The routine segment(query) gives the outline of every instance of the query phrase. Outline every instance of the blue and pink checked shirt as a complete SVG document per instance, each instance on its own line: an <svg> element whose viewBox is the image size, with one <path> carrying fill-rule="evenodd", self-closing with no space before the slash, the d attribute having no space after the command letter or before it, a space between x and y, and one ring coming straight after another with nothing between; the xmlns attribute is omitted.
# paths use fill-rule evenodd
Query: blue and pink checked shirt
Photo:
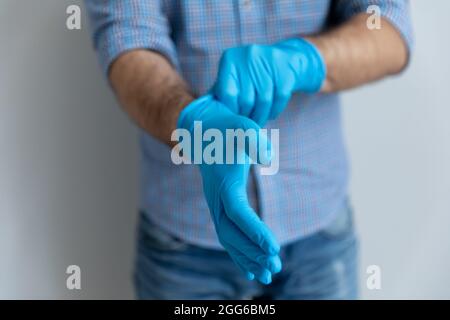
<svg viewBox="0 0 450 320"><path fill-rule="evenodd" d="M112 62L122 53L137 48L146 48L161 53L174 65L191 87L194 93L202 95L211 87L216 77L219 58L224 50L230 47L253 43L270 44L284 39L320 33L330 26L344 22L358 13L366 12L369 5L379 5L382 15L396 27L409 47L412 39L408 2L399 0L235 0L85 0L90 15L94 41L104 72L107 73ZM281 245L296 240L323 229L335 216L346 200L349 172L345 146L342 134L339 96L335 94L320 94L312 95L296 94L280 117L268 124L267 129L276 128L280 130L280 168L278 174L271 176L262 176L258 167L254 167L248 188L251 203L275 234ZM203 194L200 173L195 165L175 165L170 161L170 148L141 131L142 166L140 206L153 222L169 233L191 243L214 248L220 248Z"/></svg>

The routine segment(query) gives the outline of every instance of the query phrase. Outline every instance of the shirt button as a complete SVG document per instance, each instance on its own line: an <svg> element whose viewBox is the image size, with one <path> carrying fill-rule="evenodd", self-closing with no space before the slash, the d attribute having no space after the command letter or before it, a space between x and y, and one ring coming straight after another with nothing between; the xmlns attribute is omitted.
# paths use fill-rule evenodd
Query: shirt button
<svg viewBox="0 0 450 320"><path fill-rule="evenodd" d="M252 0L242 0L242 6L246 9L250 8L251 4L252 4L251 1Z"/></svg>

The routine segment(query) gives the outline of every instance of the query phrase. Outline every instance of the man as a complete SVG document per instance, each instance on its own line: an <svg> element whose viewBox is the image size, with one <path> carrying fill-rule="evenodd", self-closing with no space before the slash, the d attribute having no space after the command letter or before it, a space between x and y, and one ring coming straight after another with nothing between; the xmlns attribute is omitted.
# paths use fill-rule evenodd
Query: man
<svg viewBox="0 0 450 320"><path fill-rule="evenodd" d="M352 299L357 297L357 245L347 191L348 173L346 154L341 131L339 91L355 87L402 71L407 64L411 45L411 32L407 1L395 0L244 0L240 1L160 0L86 0L92 23L94 41L104 71L122 106L141 129L142 166L141 209L135 280L137 296L143 299L238 299L262 297L276 299ZM172 133L178 128L194 134L196 122L224 134L227 129L255 130L258 139L266 139L260 128L279 129L279 172L274 175L262 175L260 165L207 163L176 165L171 161ZM381 16L378 29L376 17L366 13L370 5L374 13ZM236 156L248 158L251 154L236 149ZM262 162L257 156L251 160ZM266 161L273 155L269 151Z"/></svg>

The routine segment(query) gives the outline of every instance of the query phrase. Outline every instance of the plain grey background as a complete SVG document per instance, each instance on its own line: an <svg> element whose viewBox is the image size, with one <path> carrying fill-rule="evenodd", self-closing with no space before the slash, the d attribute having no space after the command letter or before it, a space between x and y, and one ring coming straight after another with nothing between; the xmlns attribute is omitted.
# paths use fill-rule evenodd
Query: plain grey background
<svg viewBox="0 0 450 320"><path fill-rule="evenodd" d="M101 74L91 45L88 26L84 17L81 31L68 31L65 26L67 6L82 1L48 0L0 0L0 36L2 43L0 54L0 298L8 299L21 298L134 298L131 283L138 177L138 153L135 128L121 111ZM447 21L450 10L450 2L446 0L413 1L412 7L416 38L416 47L410 68L401 76L346 93L344 97L345 128L352 161L352 195L361 242L362 257L360 275L363 298L450 298L450 124L450 93L448 77L450 69L450 47ZM382 289L370 291L366 287L366 267L373 264L380 266L382 273ZM66 266L78 264L82 270L81 290L66 290Z"/></svg>

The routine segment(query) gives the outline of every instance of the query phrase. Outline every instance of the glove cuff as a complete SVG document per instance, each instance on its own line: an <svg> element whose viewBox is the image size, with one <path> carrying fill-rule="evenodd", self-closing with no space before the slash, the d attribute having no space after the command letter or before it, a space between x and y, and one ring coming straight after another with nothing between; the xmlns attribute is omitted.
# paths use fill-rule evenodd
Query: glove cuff
<svg viewBox="0 0 450 320"><path fill-rule="evenodd" d="M317 47L312 43L302 38L295 38L278 42L277 46L291 50L295 50L296 54L295 56L297 60L296 63L300 70L296 73L301 76L297 77L297 82L296 89L308 93L316 93L321 90L322 85L326 78L327 71L324 59Z"/></svg>
<svg viewBox="0 0 450 320"><path fill-rule="evenodd" d="M211 95L205 95L193 101L184 108L180 113L177 123L177 128L181 128L186 129L191 132L193 131L194 121L201 119L201 115L203 111L207 106L207 103L213 99Z"/></svg>

